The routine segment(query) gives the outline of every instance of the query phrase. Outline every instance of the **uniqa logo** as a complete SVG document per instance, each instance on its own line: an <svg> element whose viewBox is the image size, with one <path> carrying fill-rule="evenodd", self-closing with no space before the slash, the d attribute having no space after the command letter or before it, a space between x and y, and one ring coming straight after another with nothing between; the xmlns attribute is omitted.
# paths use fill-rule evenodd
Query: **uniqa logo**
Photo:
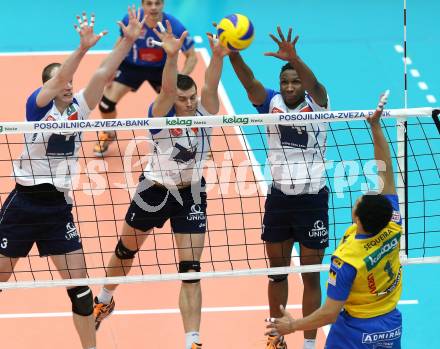
<svg viewBox="0 0 440 349"><path fill-rule="evenodd" d="M186 120L175 117L176 118L167 118L166 121L166 125L173 126L192 126L192 120Z"/></svg>
<svg viewBox="0 0 440 349"><path fill-rule="evenodd" d="M191 207L191 212L188 214L187 219L189 221L197 220L198 221L203 220L205 219L205 215L203 211L202 212L202 207L198 204L193 204Z"/></svg>
<svg viewBox="0 0 440 349"><path fill-rule="evenodd" d="M223 123L226 124L239 123L244 124L248 124L249 122L249 118L245 117L236 117L235 115L232 117L223 116Z"/></svg>

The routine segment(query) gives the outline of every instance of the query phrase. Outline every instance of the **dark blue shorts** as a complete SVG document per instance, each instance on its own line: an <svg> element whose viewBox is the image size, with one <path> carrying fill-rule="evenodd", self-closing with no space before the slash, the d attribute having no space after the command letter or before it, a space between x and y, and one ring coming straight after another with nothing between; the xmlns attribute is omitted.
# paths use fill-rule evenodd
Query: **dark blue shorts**
<svg viewBox="0 0 440 349"><path fill-rule="evenodd" d="M352 317L343 311L338 317L336 322L332 325L326 342L325 349L401 349L402 317L400 311L396 309L386 314L375 318L362 319Z"/></svg>
<svg viewBox="0 0 440 349"><path fill-rule="evenodd" d="M64 194L56 190L54 186L47 184L25 187L17 184L16 188L12 191L2 206L0 213L0 254L9 257L24 257L28 255L34 243L36 243L40 256L65 254L82 248L81 241L73 220L72 212L72 206L65 201Z"/></svg>
<svg viewBox="0 0 440 349"><path fill-rule="evenodd" d="M265 202L265 212L263 222L263 227L262 240L273 243L286 241L293 238L295 242L298 242L308 248L317 249L323 249L329 246L328 237L328 188L324 187L316 194L286 195L281 191L272 186Z"/></svg>
<svg viewBox="0 0 440 349"><path fill-rule="evenodd" d="M132 91L137 91L144 81L148 81L155 91L159 92L162 84L162 79L163 67L145 67L133 65L123 61L119 67L114 80L118 82L127 86L131 87Z"/></svg>
<svg viewBox="0 0 440 349"><path fill-rule="evenodd" d="M125 220L129 226L145 232L153 228L161 228L169 218L174 233L206 233L206 217L207 199L204 180L198 184L198 188L194 190L189 187L181 189L174 193L163 186L149 184L147 189L143 190L142 184L147 181L141 177L136 193L126 215Z"/></svg>

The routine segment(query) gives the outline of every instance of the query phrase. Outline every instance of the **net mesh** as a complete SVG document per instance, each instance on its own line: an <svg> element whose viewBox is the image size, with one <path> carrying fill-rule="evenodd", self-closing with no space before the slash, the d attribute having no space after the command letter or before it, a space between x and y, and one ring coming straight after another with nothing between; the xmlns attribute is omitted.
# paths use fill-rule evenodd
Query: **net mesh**
<svg viewBox="0 0 440 349"><path fill-rule="evenodd" d="M266 121L274 114L258 116L257 125L243 126L243 122L233 122L231 126L213 127L211 140L212 158L207 160L204 167L207 197L207 231L201 265L206 277L227 276L238 274L267 274L272 272L260 237L266 193L272 182L267 159L268 153ZM74 220L82 241L89 279L83 283L99 283L106 275L106 267L118 241L127 209L135 192L139 178L151 154L151 143L145 129L118 130L116 139L105 158L96 158L92 150L97 138L96 130L84 131L79 154L79 175L74 178L71 192ZM440 198L440 137L432 119L427 118L408 118L407 168L408 174L408 196L399 198L408 220L407 233L407 257L412 258L440 256L440 206L435 204ZM361 119L339 122L327 122L326 182L330 192L329 203L329 247L326 251L325 264L346 229L351 223L351 207L358 196L377 187L376 178L377 169L373 157L372 140L367 123ZM136 256L130 274L133 278L120 278L121 282L156 280L169 276L178 278L178 252L169 222L160 229L154 229ZM40 258L35 245L28 256L20 259L7 286L11 287L22 282L31 281L41 285L55 285L47 282L55 280L57 286L72 282L61 279L49 257ZM16 126L15 131L0 135L0 198L3 211L6 198L14 187L13 161L19 158L24 146L23 130ZM383 129L390 142L395 172L399 175L406 170L399 165L396 119L392 117L383 121ZM325 265L306 267L308 271L326 270ZM298 257L293 256L294 264L299 265ZM2 123L4 132L9 124ZM30 224L23 220L22 225Z"/></svg>

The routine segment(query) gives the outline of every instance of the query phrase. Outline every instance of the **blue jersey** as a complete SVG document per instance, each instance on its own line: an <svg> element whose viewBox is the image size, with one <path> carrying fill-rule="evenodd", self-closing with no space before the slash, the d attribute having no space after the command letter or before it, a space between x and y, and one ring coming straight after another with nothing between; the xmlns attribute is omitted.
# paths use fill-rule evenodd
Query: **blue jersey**
<svg viewBox="0 0 440 349"><path fill-rule="evenodd" d="M166 60L166 53L161 47L153 45L152 40L161 41L154 32L152 28L150 28L145 24L140 35L125 59L127 63L143 67L164 67ZM163 13L162 23L166 28L166 20L169 20L172 27L173 34L179 38L186 29L182 23L177 19L169 14ZM183 53L194 46L194 40L188 35L181 49ZM129 19L127 14L122 21L125 25L128 25ZM143 18L144 14L143 10L141 8L141 18ZM120 35L123 36L122 30ZM158 27L155 28L159 31Z"/></svg>

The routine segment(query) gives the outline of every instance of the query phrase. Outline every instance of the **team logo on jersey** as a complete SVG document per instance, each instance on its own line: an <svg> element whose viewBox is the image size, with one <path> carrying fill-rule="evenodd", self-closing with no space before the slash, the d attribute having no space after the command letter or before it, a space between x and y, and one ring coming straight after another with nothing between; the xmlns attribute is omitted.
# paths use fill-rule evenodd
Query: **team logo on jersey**
<svg viewBox="0 0 440 349"><path fill-rule="evenodd" d="M76 228L73 222L70 222L66 224L66 231L65 236L66 240L78 239L79 241L79 236Z"/></svg>
<svg viewBox="0 0 440 349"><path fill-rule="evenodd" d="M399 211L397 211L393 210L393 212L391 220L392 222L399 223L401 222L401 215Z"/></svg>
<svg viewBox="0 0 440 349"><path fill-rule="evenodd" d="M336 286L337 272L331 269L330 268L329 273L328 284L335 286Z"/></svg>
<svg viewBox="0 0 440 349"><path fill-rule="evenodd" d="M338 269L341 269L342 265L343 267L344 262L340 259L336 257L335 256L332 260L332 266L333 266Z"/></svg>
<svg viewBox="0 0 440 349"><path fill-rule="evenodd" d="M56 120L52 115L48 115L46 119L46 121L55 121Z"/></svg>
<svg viewBox="0 0 440 349"><path fill-rule="evenodd" d="M388 341L393 341L401 337L401 326L399 326L399 327L389 331L370 333L363 333L362 338L362 343L367 344L372 344L380 342L381 346L386 348L387 347L393 348L393 343L391 342L385 342Z"/></svg>
<svg viewBox="0 0 440 349"><path fill-rule="evenodd" d="M303 149L307 149L308 139L308 134L305 126L285 126L281 125L279 126L281 146L283 146Z"/></svg>
<svg viewBox="0 0 440 349"><path fill-rule="evenodd" d="M186 148L181 145L177 143L176 143L171 154L171 158L175 161L179 163L186 163L190 161L195 159L197 151L197 146L193 146L189 148Z"/></svg>
<svg viewBox="0 0 440 349"><path fill-rule="evenodd" d="M377 290L373 273L369 273L367 277L368 287L370 291L371 294L377 294Z"/></svg>
<svg viewBox="0 0 440 349"><path fill-rule="evenodd" d="M74 113L68 116L68 120L78 120L78 113L76 110Z"/></svg>
<svg viewBox="0 0 440 349"><path fill-rule="evenodd" d="M182 129L178 128L173 128L175 129L170 129L170 132L173 137L180 137L182 135L183 131Z"/></svg>
<svg viewBox="0 0 440 349"><path fill-rule="evenodd" d="M276 107L273 107L271 113L284 113L284 111Z"/></svg>
<svg viewBox="0 0 440 349"><path fill-rule="evenodd" d="M192 221L196 220L197 221L204 220L206 219L205 214L202 210L202 209L201 205L197 204L193 204L191 207L191 212L188 214L187 219L188 221Z"/></svg>
<svg viewBox="0 0 440 349"><path fill-rule="evenodd" d="M394 249L398 247L399 244L400 234L399 234L388 240L383 244L383 246L375 251L364 259L368 271L372 270L384 257L391 253Z"/></svg>
<svg viewBox="0 0 440 349"><path fill-rule="evenodd" d="M312 108L308 105L304 107L299 110L299 112L313 112Z"/></svg>

